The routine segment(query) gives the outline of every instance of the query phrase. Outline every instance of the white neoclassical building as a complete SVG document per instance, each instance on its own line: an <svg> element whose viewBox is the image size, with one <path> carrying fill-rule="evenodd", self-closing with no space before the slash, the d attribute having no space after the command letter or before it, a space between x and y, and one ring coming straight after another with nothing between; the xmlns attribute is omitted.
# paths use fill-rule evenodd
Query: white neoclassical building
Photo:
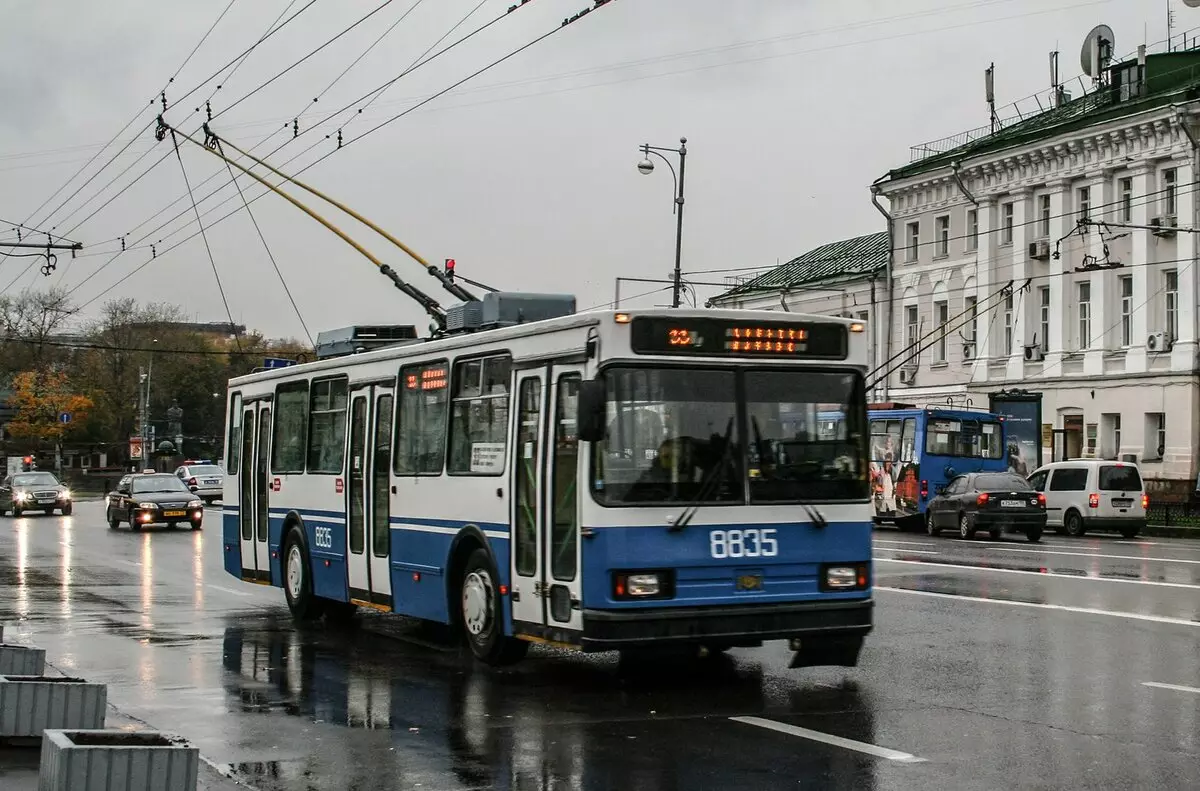
<svg viewBox="0 0 1200 791"><path fill-rule="evenodd" d="M872 187L891 207L893 346L912 352L891 376L891 397L904 402L963 391L985 405L989 394L1014 388L1042 394L1043 458L1085 456L1137 459L1147 477L1182 492L1195 481L1200 407L1197 368L1196 196L1200 139L1200 53L1179 51L1116 64L1093 92L991 134L890 171ZM1080 219L1108 225L1079 225Z"/></svg>
<svg viewBox="0 0 1200 791"><path fill-rule="evenodd" d="M1197 344L1197 190L1200 186L1200 51L1162 53L1114 65L1090 93L1000 129L956 135L943 145L925 144L911 164L890 171L871 186L876 203L888 217L888 232L825 245L713 299L712 304L870 317L873 322L874 362L887 383L874 394L880 400L929 404L951 402L986 408L994 394L1016 390L1041 397L1040 426L1043 459L1088 456L1135 459L1158 489L1183 494L1195 488L1200 420Z"/></svg>

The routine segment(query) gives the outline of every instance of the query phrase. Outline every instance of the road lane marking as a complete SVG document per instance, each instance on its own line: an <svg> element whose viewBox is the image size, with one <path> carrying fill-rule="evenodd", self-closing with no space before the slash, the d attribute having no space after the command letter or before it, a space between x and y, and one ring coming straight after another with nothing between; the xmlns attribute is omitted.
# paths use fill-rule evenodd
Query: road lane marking
<svg viewBox="0 0 1200 791"><path fill-rule="evenodd" d="M876 545L886 544L897 545L908 545L922 547L932 547L936 545L931 542L914 542L910 541L886 540L875 539L873 543Z"/></svg>
<svg viewBox="0 0 1200 791"><path fill-rule="evenodd" d="M1196 560L1141 556L1131 556L1102 554L1082 552L1065 552L1007 547L990 547L995 551L1056 555L1106 559L1117 559L1192 564L1200 565L1200 560Z"/></svg>
<svg viewBox="0 0 1200 791"><path fill-rule="evenodd" d="M1137 580L1106 577L1066 574L1055 572L1043 572L1018 569L1002 568L917 560L881 558L874 558L880 562L899 564L924 565L931 569L940 568L981 572L992 572L1066 579L1081 581L1095 581L1199 590L1200 585L1195 584L1145 580Z"/></svg>
<svg viewBox="0 0 1200 791"><path fill-rule="evenodd" d="M885 547L880 547L878 546L874 548L883 551L890 551L913 554L936 555L941 555L941 552L932 550L920 550L896 547L897 548Z"/></svg>
<svg viewBox="0 0 1200 791"><path fill-rule="evenodd" d="M1126 619L1194 627L1200 627L1200 622L1176 617L1152 615L1074 606L991 598L882 586L876 585L873 590L983 603L1025 607L1093 615L1099 615Z"/></svg>
<svg viewBox="0 0 1200 791"><path fill-rule="evenodd" d="M1191 693L1196 694L1200 694L1200 688L1157 682L1142 682L1143 686L1162 689Z"/></svg>
<svg viewBox="0 0 1200 791"><path fill-rule="evenodd" d="M250 597L251 595L249 592L236 590L213 584L207 584L206 587L214 590L241 597Z"/></svg>
<svg viewBox="0 0 1200 791"><path fill-rule="evenodd" d="M754 726L851 750L902 763L921 763L927 760L910 754L821 732L757 717L730 717L732 721Z"/></svg>

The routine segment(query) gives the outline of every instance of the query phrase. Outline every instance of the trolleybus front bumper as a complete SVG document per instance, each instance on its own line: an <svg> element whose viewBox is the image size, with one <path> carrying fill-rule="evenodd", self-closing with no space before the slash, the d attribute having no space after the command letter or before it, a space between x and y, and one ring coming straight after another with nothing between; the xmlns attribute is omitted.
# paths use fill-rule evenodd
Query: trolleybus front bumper
<svg viewBox="0 0 1200 791"><path fill-rule="evenodd" d="M691 644L719 647L753 646L769 640L790 639L794 649L799 645L815 649L825 644L843 647L851 644L860 645L862 638L872 630L873 600L869 598L796 603L650 609L602 610L585 609L582 614L584 625L581 643L583 650L592 652Z"/></svg>

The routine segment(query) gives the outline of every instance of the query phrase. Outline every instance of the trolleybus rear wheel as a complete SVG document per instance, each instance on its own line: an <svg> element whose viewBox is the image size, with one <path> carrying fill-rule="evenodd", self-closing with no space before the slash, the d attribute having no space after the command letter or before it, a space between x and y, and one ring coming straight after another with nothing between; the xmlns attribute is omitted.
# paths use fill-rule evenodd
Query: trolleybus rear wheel
<svg viewBox="0 0 1200 791"><path fill-rule="evenodd" d="M288 606L295 619L304 621L318 619L322 613L322 601L313 594L308 552L298 528L293 527L287 535L284 546L284 590Z"/></svg>
<svg viewBox="0 0 1200 791"><path fill-rule="evenodd" d="M474 656L489 665L501 665L510 664L521 659L528 650L527 642L504 636L502 626L503 622L497 588L497 578L490 555L484 549L477 549L468 558L463 572L460 600L460 620L464 636Z"/></svg>

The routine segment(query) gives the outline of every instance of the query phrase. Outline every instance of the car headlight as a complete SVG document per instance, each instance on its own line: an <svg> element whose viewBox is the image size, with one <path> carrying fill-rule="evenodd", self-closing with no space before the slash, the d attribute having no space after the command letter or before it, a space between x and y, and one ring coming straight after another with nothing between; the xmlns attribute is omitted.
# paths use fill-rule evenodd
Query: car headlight
<svg viewBox="0 0 1200 791"><path fill-rule="evenodd" d="M193 500L188 503L187 508L192 509L197 509L202 507L203 505L202 501L198 500Z"/></svg>
<svg viewBox="0 0 1200 791"><path fill-rule="evenodd" d="M59 495L59 499L67 500L71 499L71 494L70 490L63 490Z"/></svg>
<svg viewBox="0 0 1200 791"><path fill-rule="evenodd" d="M155 509L159 506L155 503L151 502L143 502L138 504L138 508L148 510Z"/></svg>
<svg viewBox="0 0 1200 791"><path fill-rule="evenodd" d="M18 491L14 493L14 499L19 502L27 501L30 497L28 492L22 491Z"/></svg>

